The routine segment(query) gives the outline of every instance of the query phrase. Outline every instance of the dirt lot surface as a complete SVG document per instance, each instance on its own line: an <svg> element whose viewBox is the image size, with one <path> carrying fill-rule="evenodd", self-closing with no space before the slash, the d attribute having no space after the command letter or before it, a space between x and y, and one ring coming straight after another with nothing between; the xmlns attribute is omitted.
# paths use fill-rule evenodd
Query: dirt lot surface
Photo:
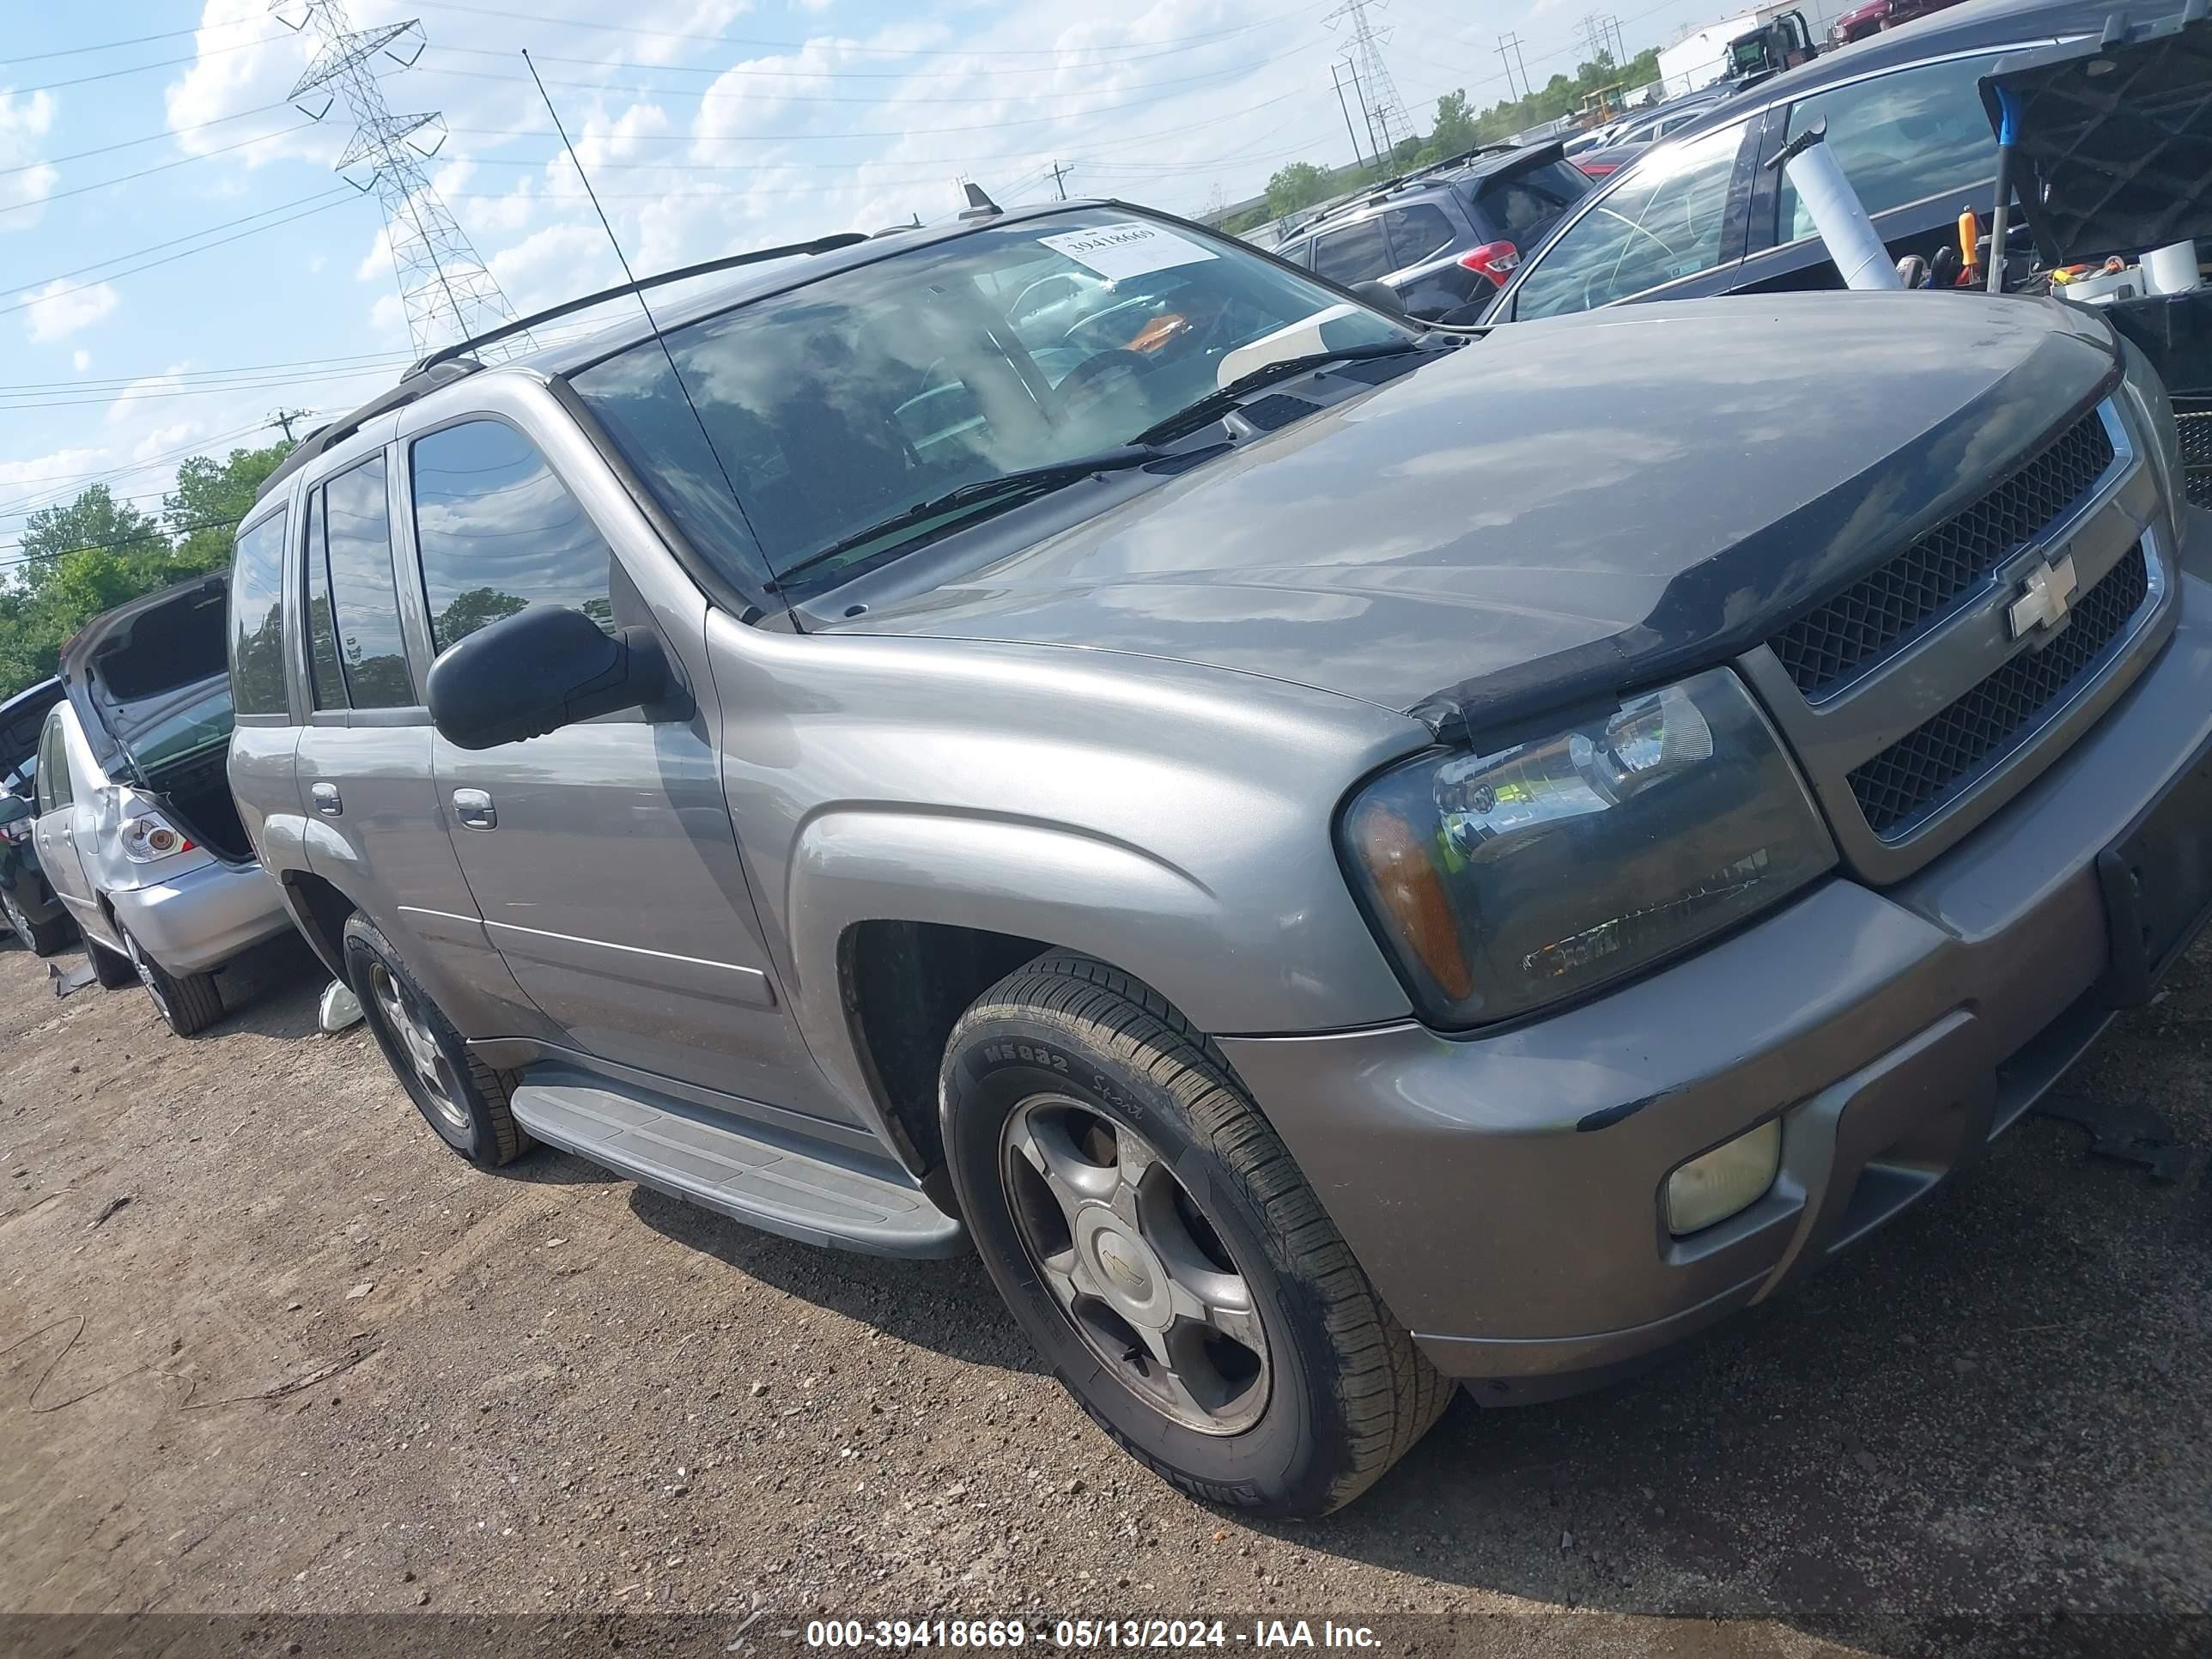
<svg viewBox="0 0 2212 1659"><path fill-rule="evenodd" d="M1635 1382L1563 1405L1487 1413L1461 1400L1416 1453L1352 1510L1319 1525L1255 1527L1193 1505L1121 1458L1035 1364L973 1260L914 1266L825 1253L747 1231L543 1150L500 1176L479 1174L441 1150L360 1031L326 1038L313 1025L319 970L288 942L226 976L232 1016L199 1041L171 1038L138 991L52 996L44 964L0 940L0 1613L402 1613L427 1632L439 1613L526 1613L541 1632L600 1613L764 1608L781 1630L817 1616L1224 1614L1234 1618L1458 1613L1456 1634L1393 1644L1525 1654L2182 1651L2212 1635L2211 1203L2205 1176L2212 961L2188 963L2163 1002L2116 1027L2072 1080L2078 1092L2154 1104L2193 1150L2178 1185L2089 1154L2077 1128L2032 1120L1976 1170L1836 1267ZM33 1646L33 1621L0 1618L0 1645Z"/></svg>

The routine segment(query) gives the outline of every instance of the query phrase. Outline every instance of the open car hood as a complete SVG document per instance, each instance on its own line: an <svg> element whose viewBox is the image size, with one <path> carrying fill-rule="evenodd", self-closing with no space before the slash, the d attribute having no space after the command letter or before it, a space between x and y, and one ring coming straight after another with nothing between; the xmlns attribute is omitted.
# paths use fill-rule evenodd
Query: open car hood
<svg viewBox="0 0 2212 1659"><path fill-rule="evenodd" d="M2082 263L2193 240L2212 245L2212 15L2205 0L2190 0L2182 9L2153 21L2132 22L2128 12L2114 10L2099 34L2002 58L1979 85L1993 127L2002 136L2008 99L2012 118L2016 189L2040 256L2051 265Z"/></svg>

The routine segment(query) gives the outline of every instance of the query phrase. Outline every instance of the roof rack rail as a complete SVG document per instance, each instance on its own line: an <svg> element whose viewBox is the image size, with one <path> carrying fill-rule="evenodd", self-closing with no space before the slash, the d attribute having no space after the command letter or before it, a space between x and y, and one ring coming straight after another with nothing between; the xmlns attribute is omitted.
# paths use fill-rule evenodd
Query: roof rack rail
<svg viewBox="0 0 2212 1659"><path fill-rule="evenodd" d="M869 238L858 232L837 233L799 243L782 245L702 262L617 285L542 310L428 354L410 369L410 376L442 363L462 358L473 349L613 299L708 274L787 257L819 254L865 242Z"/></svg>
<svg viewBox="0 0 2212 1659"><path fill-rule="evenodd" d="M420 399L440 387L481 370L485 366L466 354L477 348L526 331L532 326L626 295L722 270L787 257L824 252L867 241L868 238L857 233L839 233L801 243L784 245L703 262L616 286L547 308L429 354L406 369L396 385L304 437L256 490L256 502L319 455L354 434L370 420Z"/></svg>

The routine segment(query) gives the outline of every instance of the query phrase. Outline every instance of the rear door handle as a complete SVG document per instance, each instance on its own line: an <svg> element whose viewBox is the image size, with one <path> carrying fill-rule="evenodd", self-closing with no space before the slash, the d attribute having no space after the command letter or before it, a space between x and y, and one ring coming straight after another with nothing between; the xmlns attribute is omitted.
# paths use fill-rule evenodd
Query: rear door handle
<svg viewBox="0 0 2212 1659"><path fill-rule="evenodd" d="M331 817L340 816L343 811L342 799L337 786L329 782L317 782L311 787L310 795L315 809L321 815Z"/></svg>
<svg viewBox="0 0 2212 1659"><path fill-rule="evenodd" d="M495 827L497 819L492 799L487 792L473 788L459 788L453 791L453 800L457 817L463 826L475 830L488 830Z"/></svg>

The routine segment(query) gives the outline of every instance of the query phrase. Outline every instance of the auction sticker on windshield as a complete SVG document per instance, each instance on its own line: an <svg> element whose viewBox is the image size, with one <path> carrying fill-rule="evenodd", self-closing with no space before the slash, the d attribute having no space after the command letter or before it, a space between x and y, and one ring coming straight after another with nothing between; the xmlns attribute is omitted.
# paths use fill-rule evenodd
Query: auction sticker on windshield
<svg viewBox="0 0 2212 1659"><path fill-rule="evenodd" d="M1078 262L1110 281L1140 276L1152 271L1216 258L1216 253L1166 228L1143 222L1123 222L1091 228L1040 237L1038 242Z"/></svg>

